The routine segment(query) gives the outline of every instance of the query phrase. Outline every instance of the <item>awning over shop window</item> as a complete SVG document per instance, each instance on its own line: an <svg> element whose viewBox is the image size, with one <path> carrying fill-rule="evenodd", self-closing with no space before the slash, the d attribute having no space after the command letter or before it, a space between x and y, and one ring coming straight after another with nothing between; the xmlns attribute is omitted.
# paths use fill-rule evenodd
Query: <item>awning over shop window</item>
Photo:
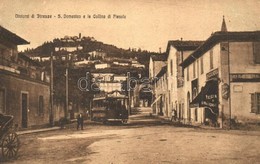
<svg viewBox="0 0 260 164"><path fill-rule="evenodd" d="M208 81L207 81L204 87L202 87L201 91L193 100L190 104L190 107L207 107L214 108L218 106L218 81L216 80L210 80Z"/></svg>
<svg viewBox="0 0 260 164"><path fill-rule="evenodd" d="M160 95L160 97L159 95L151 105L152 106L159 100L161 100L159 99L163 96Z"/></svg>

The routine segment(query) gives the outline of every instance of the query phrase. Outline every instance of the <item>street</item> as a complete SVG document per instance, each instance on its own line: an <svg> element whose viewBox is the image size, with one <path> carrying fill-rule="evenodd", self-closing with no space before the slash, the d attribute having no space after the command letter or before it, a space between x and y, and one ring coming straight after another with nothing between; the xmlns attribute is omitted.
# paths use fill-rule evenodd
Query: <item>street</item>
<svg viewBox="0 0 260 164"><path fill-rule="evenodd" d="M246 131L211 129L207 129L187 127L177 127L172 125L169 121L154 117L149 115L151 109L147 108L143 108L141 112L131 116L128 124L124 125L119 124L113 125L105 125L97 123L93 123L84 126L84 130L77 131L75 126L71 126L65 129L33 134L20 135L21 147L19 154L18 159L7 163L28 163L32 164L37 163L76 163L111 164L140 163L260 163L260 154L259 150L260 144L260 131Z"/></svg>

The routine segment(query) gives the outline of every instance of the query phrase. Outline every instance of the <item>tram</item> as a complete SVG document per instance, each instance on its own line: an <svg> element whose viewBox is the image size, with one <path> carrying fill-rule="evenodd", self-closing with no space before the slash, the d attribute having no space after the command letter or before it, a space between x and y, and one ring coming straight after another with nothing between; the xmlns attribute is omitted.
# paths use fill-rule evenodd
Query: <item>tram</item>
<svg viewBox="0 0 260 164"><path fill-rule="evenodd" d="M121 95L118 91L114 91L116 92L106 94L105 96L96 96L93 100L93 107L91 110L91 120L94 121L102 122L105 124L109 122L118 122L127 123L128 119L128 97L124 95Z"/></svg>

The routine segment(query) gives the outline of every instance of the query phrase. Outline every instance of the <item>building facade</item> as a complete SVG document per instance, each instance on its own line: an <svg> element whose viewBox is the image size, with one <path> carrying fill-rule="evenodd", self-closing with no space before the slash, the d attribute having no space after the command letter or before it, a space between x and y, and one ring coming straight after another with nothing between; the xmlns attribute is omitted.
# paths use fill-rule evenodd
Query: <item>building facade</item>
<svg viewBox="0 0 260 164"><path fill-rule="evenodd" d="M0 26L0 91L0 112L5 114L14 116L14 123L20 128L25 128L30 127L35 125L39 125L48 124L50 120L50 115L51 113L49 105L50 99L50 94L49 79L46 74L41 68L41 66L26 56L22 54L18 54L17 45L29 44L30 43L15 34L4 28Z"/></svg>
<svg viewBox="0 0 260 164"><path fill-rule="evenodd" d="M169 107L167 103L168 101L168 94L167 81L167 66L164 66L161 70L156 76L156 77L153 82L154 94L155 99L151 106L153 109L153 113L157 114L158 115L168 116L169 111Z"/></svg>
<svg viewBox="0 0 260 164"><path fill-rule="evenodd" d="M180 120L182 120L184 111L184 97L183 93L184 77L183 69L179 64L183 62L189 55L203 43L203 41L185 41L181 39L182 40L175 40L169 41L167 47L166 51L167 57L167 85L168 90L167 92L168 96L168 100L167 105L169 109L167 115L171 116L170 115L171 112L172 114L172 110L176 110L176 112Z"/></svg>
<svg viewBox="0 0 260 164"><path fill-rule="evenodd" d="M164 94L164 91L160 90L160 89L166 85L161 83L165 83L166 80L161 79L166 76L165 73L167 67L166 66L166 55L164 54L160 54L162 55L153 55L150 57L149 66L149 77L150 81L152 84L151 88L152 94L152 101L151 105L154 114L164 115L167 113L163 113L169 108L165 106L168 104L163 102L164 100L168 100L167 98L168 96ZM163 94L164 96L161 95Z"/></svg>
<svg viewBox="0 0 260 164"><path fill-rule="evenodd" d="M181 65L183 66L185 75L184 91L185 97L185 119L191 123L199 123L210 124L221 127L227 127L231 126L232 122L240 122L244 123L255 122L259 122L260 117L259 112L260 107L259 104L260 100L259 96L260 88L260 50L260 31L246 32L232 32L222 31L220 32L216 32L209 37L202 46L201 46L186 59L185 59Z"/></svg>

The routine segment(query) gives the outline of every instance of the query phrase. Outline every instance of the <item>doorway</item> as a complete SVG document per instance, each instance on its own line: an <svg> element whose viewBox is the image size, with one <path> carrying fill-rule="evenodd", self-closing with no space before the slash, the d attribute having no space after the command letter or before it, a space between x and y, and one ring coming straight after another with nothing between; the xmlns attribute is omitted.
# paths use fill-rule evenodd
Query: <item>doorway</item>
<svg viewBox="0 0 260 164"><path fill-rule="evenodd" d="M188 121L191 121L191 116L190 103L190 92L188 92L187 95L187 117Z"/></svg>
<svg viewBox="0 0 260 164"><path fill-rule="evenodd" d="M28 124L28 110L27 112L28 108L28 94L26 93L22 93L22 103L21 101L22 105L22 128L27 128Z"/></svg>
<svg viewBox="0 0 260 164"><path fill-rule="evenodd" d="M0 113L3 113L1 114L5 113L5 90L4 89L0 89Z"/></svg>

